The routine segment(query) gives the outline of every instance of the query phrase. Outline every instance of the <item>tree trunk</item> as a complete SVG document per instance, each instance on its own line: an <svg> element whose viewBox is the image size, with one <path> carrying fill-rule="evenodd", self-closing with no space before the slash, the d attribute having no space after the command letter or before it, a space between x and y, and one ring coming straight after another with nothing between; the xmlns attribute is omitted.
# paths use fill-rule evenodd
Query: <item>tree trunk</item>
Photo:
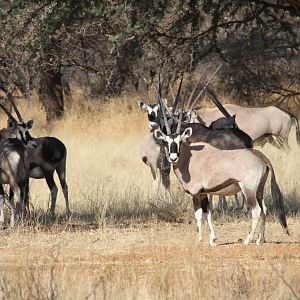
<svg viewBox="0 0 300 300"><path fill-rule="evenodd" d="M63 92L62 79L62 75L60 70L51 70L42 74L41 79L39 93L40 99L45 109L46 113L47 122L51 122L61 118L64 112L64 101Z"/></svg>

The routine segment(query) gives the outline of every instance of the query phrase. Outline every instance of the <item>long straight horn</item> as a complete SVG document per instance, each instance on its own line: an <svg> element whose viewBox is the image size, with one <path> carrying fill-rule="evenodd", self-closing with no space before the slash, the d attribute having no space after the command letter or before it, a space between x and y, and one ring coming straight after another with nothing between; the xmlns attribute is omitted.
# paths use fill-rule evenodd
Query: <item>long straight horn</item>
<svg viewBox="0 0 300 300"><path fill-rule="evenodd" d="M150 98L148 92L148 88L147 90L146 83L147 79L145 78L143 78L142 82L142 86L144 94L147 100L148 105L150 102Z"/></svg>
<svg viewBox="0 0 300 300"><path fill-rule="evenodd" d="M179 111L179 118L176 131L177 134L180 134L181 126L182 125L183 113L181 109Z"/></svg>
<svg viewBox="0 0 300 300"><path fill-rule="evenodd" d="M199 83L201 79L201 77L200 77L195 86L194 89L193 89L191 94L187 102L187 108L188 110L191 104L192 99L194 96L194 94Z"/></svg>
<svg viewBox="0 0 300 300"><path fill-rule="evenodd" d="M175 101L175 97L173 89L171 85L169 83L169 89L170 89L173 101L174 103Z"/></svg>
<svg viewBox="0 0 300 300"><path fill-rule="evenodd" d="M169 108L163 99L160 97L161 101L163 102L164 106L167 111L170 116L171 114L171 112ZM157 95L157 100L158 104L160 104L159 99L159 93L157 88L153 83L153 86Z"/></svg>
<svg viewBox="0 0 300 300"><path fill-rule="evenodd" d="M226 118L230 118L231 116L221 103L213 91L208 87L206 89L206 93L209 97L214 103L223 114Z"/></svg>
<svg viewBox="0 0 300 300"><path fill-rule="evenodd" d="M213 74L208 82L206 83L205 84L203 88L194 101L190 107L189 106L188 112L191 112L195 106L201 96L207 87L215 76L223 64L223 62L216 70Z"/></svg>
<svg viewBox="0 0 300 300"><path fill-rule="evenodd" d="M178 104L180 97L180 92L183 80L183 76L185 75L182 75L180 83L176 96L174 104L172 110L171 115L173 116L175 112L178 105Z"/></svg>
<svg viewBox="0 0 300 300"><path fill-rule="evenodd" d="M171 130L168 123L165 111L165 106L162 101L160 95L158 91L157 96L158 100L163 116L164 123L167 131L167 135L170 135L171 134ZM157 91L160 89L156 89Z"/></svg>
<svg viewBox="0 0 300 300"><path fill-rule="evenodd" d="M159 78L158 89L158 93L161 100L162 97L161 92L162 86L161 82L160 73L159 74Z"/></svg>
<svg viewBox="0 0 300 300"><path fill-rule="evenodd" d="M14 99L13 95L9 92L7 94L8 101L9 100L13 107L15 111L20 122L22 123L24 122L22 117L19 111L18 110L16 105Z"/></svg>
<svg viewBox="0 0 300 300"><path fill-rule="evenodd" d="M17 124L19 123L16 121L16 120L11 114L5 106L1 103L0 102L0 106L10 119Z"/></svg>

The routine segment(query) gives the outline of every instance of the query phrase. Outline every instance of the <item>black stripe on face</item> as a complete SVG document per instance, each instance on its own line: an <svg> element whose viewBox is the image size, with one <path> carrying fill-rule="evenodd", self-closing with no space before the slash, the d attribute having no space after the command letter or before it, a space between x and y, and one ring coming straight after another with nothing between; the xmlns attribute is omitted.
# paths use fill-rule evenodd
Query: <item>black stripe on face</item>
<svg viewBox="0 0 300 300"><path fill-rule="evenodd" d="M157 117L156 113L152 111L151 114L148 114L148 120L151 122L155 122Z"/></svg>
<svg viewBox="0 0 300 300"><path fill-rule="evenodd" d="M178 153L178 144L176 142L172 141L170 145L170 153Z"/></svg>

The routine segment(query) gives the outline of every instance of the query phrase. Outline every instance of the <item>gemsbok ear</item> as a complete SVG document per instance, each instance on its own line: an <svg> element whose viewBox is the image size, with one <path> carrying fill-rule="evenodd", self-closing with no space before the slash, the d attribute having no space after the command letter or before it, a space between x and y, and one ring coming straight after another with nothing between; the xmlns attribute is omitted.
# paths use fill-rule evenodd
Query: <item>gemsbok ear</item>
<svg viewBox="0 0 300 300"><path fill-rule="evenodd" d="M26 124L27 129L31 129L33 125L34 120L33 122L33 120L29 120Z"/></svg>
<svg viewBox="0 0 300 300"><path fill-rule="evenodd" d="M165 140L166 138L165 134L159 129L157 129L154 131L154 135L156 139Z"/></svg>
<svg viewBox="0 0 300 300"><path fill-rule="evenodd" d="M147 107L147 105L142 101L138 101L138 107L141 109L146 109Z"/></svg>
<svg viewBox="0 0 300 300"><path fill-rule="evenodd" d="M187 138L191 137L192 133L192 129L193 128L189 127L185 129L181 135L181 139L184 143L185 142Z"/></svg>
<svg viewBox="0 0 300 300"><path fill-rule="evenodd" d="M11 132L15 132L14 131L16 128L16 123L10 119L8 119L7 122L7 127Z"/></svg>
<svg viewBox="0 0 300 300"><path fill-rule="evenodd" d="M182 122L186 123L190 123L191 121L191 113L187 111L187 113L186 111L183 115L183 119Z"/></svg>

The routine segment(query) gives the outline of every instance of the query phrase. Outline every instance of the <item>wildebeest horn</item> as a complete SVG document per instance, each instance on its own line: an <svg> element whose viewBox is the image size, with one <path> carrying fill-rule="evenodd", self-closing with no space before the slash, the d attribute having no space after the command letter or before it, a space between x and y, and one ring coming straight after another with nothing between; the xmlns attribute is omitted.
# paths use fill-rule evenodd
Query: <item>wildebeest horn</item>
<svg viewBox="0 0 300 300"><path fill-rule="evenodd" d="M206 93L209 97L214 103L223 114L226 118L231 118L231 116L221 103L214 92L208 87L206 89Z"/></svg>
<svg viewBox="0 0 300 300"><path fill-rule="evenodd" d="M17 124L19 123L16 121L16 120L8 110L1 102L0 105L0 106L10 119Z"/></svg>
<svg viewBox="0 0 300 300"><path fill-rule="evenodd" d="M24 123L23 119L20 113L17 108L17 107L15 103L13 95L9 92L7 94L8 101L9 100L13 107L16 113L18 118L21 123Z"/></svg>
<svg viewBox="0 0 300 300"><path fill-rule="evenodd" d="M171 114L171 116L173 116L175 112L178 105L178 104L180 97L180 92L182 84L183 78L184 75L182 75L178 90L176 95L175 102L174 102Z"/></svg>
<svg viewBox="0 0 300 300"><path fill-rule="evenodd" d="M223 62L216 70L213 74L208 82L206 83L205 84L203 88L194 101L190 107L189 106L188 112L191 112L195 106L201 96L206 89L207 87L210 83L219 70L223 64Z"/></svg>
<svg viewBox="0 0 300 300"><path fill-rule="evenodd" d="M180 134L181 126L183 117L183 113L181 109L179 111L179 118L177 127L176 132L178 134Z"/></svg>
<svg viewBox="0 0 300 300"><path fill-rule="evenodd" d="M157 93L158 100L163 116L164 123L167 131L167 135L170 135L171 134L171 130L168 123L165 111L165 106L162 101L159 93ZM158 92L158 89L157 90Z"/></svg>

